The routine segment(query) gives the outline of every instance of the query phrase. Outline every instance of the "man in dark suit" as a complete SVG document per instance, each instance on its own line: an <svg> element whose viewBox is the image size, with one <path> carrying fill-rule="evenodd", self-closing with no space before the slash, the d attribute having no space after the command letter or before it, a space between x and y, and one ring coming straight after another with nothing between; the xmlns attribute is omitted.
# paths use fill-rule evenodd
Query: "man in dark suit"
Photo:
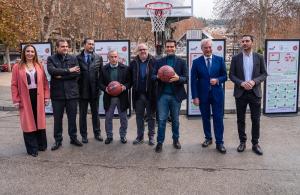
<svg viewBox="0 0 300 195"><path fill-rule="evenodd" d="M50 87L50 92L53 110L54 122L54 133L55 143L50 150L57 150L62 144L63 137L62 136L63 126L62 121L65 107L68 119L68 133L70 137L70 143L76 146L82 146L82 143L78 141L77 136L77 128L76 123L77 107L79 95L78 83L78 79L80 75L80 68L77 61L76 57L68 54L69 47L67 41L60 38L56 43L57 53L47 58L47 67L48 71L51 76Z"/></svg>
<svg viewBox="0 0 300 195"><path fill-rule="evenodd" d="M95 44L93 39L89 38L85 38L83 42L84 46L84 50L77 56L81 72L79 83L79 91L80 95L79 106L80 111L79 115L80 133L82 137L82 143L88 143L87 132L87 116L88 104L90 104L92 119L94 138L99 141L103 141L103 138L101 137L100 122L98 110L99 110L99 99L100 93L99 80L99 76L101 69L103 65L103 61L102 57L98 55L94 52L94 48Z"/></svg>
<svg viewBox="0 0 300 195"><path fill-rule="evenodd" d="M240 144L237 149L238 152L242 152L245 150L247 137L245 131L245 115L248 103L250 108L251 113L252 129L251 134L252 132L252 149L256 154L261 155L263 154L262 150L258 144L260 133L260 126L261 104L262 93L261 90L261 83L267 78L267 73L263 56L259 54L252 51L253 43L253 36L249 35L243 35L242 38L241 43L243 51L237 55L233 57L231 63L229 76L232 82L234 82L234 95L236 102L237 118L237 122Z"/></svg>
<svg viewBox="0 0 300 195"><path fill-rule="evenodd" d="M211 115L211 108L212 108L214 131L216 142L216 149L221 153L225 154L226 151L223 140L224 127L223 120L224 114L223 110L224 104L224 96L223 85L227 78L226 67L223 58L212 54L212 39L203 39L201 42L201 48L203 52L203 56L196 59L193 62L191 73L191 87L193 102L193 104L200 107L202 118L203 127L205 136L205 140L202 144L202 147L206 147L211 144L212 144L211 125L210 119Z"/></svg>
<svg viewBox="0 0 300 195"><path fill-rule="evenodd" d="M104 144L110 144L113 140L113 126L112 121L114 114L115 108L117 107L120 120L120 127L119 131L121 143L125 144L127 141L126 137L128 124L127 114L127 110L130 106L129 97L129 90L131 86L130 82L131 78L130 74L129 67L119 62L118 61L118 52L114 50L110 50L108 54L109 63L105 65L102 69L100 77L100 88L105 92L103 97L105 114L105 126L107 137ZM122 91L120 95L116 96L112 96L107 92L107 87L111 81L118 81L122 86Z"/></svg>
<svg viewBox="0 0 300 195"><path fill-rule="evenodd" d="M158 81L157 92L158 104L157 102L158 118L158 127L157 144L155 150L157 153L161 152L165 136L166 123L168 118L169 112L171 114L173 146L177 149L181 149L181 145L179 141L179 114L182 100L186 99L187 95L184 86L186 84L188 76L188 71L187 66L185 61L175 55L176 47L176 40L167 40L165 43L165 48L167 56L162 58L156 62L153 72L152 79ZM160 67L165 66L163 65L168 65L174 68L176 74L171 78L169 82L164 82L160 80L158 74L157 74Z"/></svg>

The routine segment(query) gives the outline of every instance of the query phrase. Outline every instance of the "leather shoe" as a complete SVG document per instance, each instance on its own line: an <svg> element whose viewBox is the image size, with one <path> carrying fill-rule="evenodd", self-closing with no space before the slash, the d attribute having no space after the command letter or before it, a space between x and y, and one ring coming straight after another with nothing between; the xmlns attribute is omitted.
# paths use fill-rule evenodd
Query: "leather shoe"
<svg viewBox="0 0 300 195"><path fill-rule="evenodd" d="M103 141L103 137L100 135L96 135L94 138L98 141L102 142Z"/></svg>
<svg viewBox="0 0 300 195"><path fill-rule="evenodd" d="M38 156L38 152L34 152L29 154L30 155L33 157L37 157Z"/></svg>
<svg viewBox="0 0 300 195"><path fill-rule="evenodd" d="M258 144L256 144L252 146L252 148L253 152L257 154L258 155L263 155L263 151L262 150Z"/></svg>
<svg viewBox="0 0 300 195"><path fill-rule="evenodd" d="M237 149L238 152L242 152L246 149L246 145L245 142L241 142L239 146L238 145Z"/></svg>
<svg viewBox="0 0 300 195"><path fill-rule="evenodd" d="M207 147L212 144L212 139L207 139L202 143L202 147Z"/></svg>
<svg viewBox="0 0 300 195"><path fill-rule="evenodd" d="M47 149L47 147L40 147L39 146L38 151L46 151Z"/></svg>
<svg viewBox="0 0 300 195"><path fill-rule="evenodd" d="M162 150L162 143L157 143L155 150L156 153L160 153Z"/></svg>
<svg viewBox="0 0 300 195"><path fill-rule="evenodd" d="M73 139L71 139L70 144L80 147L84 145L76 138Z"/></svg>
<svg viewBox="0 0 300 195"><path fill-rule="evenodd" d="M216 148L220 153L225 154L226 153L226 149L224 145L222 144L218 144L217 143Z"/></svg>
<svg viewBox="0 0 300 195"><path fill-rule="evenodd" d="M174 140L173 143L174 148L177 149L181 149L181 145L179 141L180 140Z"/></svg>
<svg viewBox="0 0 300 195"><path fill-rule="evenodd" d="M113 138L106 138L105 143L106 144L110 144L113 140Z"/></svg>
<svg viewBox="0 0 300 195"><path fill-rule="evenodd" d="M126 137L121 137L120 140L122 144L126 144L127 142L127 141Z"/></svg>
<svg viewBox="0 0 300 195"><path fill-rule="evenodd" d="M51 148L52 151L59 149L62 145L62 143L60 142L55 142Z"/></svg>
<svg viewBox="0 0 300 195"><path fill-rule="evenodd" d="M137 138L133 141L133 145L142 144L144 141L144 139L142 138Z"/></svg>
<svg viewBox="0 0 300 195"><path fill-rule="evenodd" d="M155 145L155 142L153 137L150 137L149 140L149 145L151 146Z"/></svg>
<svg viewBox="0 0 300 195"><path fill-rule="evenodd" d="M88 142L88 138L86 137L82 137L82 143L83 143L87 144Z"/></svg>

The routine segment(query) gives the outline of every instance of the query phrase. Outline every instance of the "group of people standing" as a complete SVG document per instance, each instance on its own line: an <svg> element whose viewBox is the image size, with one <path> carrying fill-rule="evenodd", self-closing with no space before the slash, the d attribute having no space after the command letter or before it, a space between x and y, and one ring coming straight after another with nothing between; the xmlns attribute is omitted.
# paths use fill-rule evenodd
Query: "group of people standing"
<svg viewBox="0 0 300 195"><path fill-rule="evenodd" d="M44 106L48 104L51 97L54 121L54 143L50 150L57 150L62 146L63 118L65 109L68 120L68 132L71 144L79 147L88 143L87 126L87 116L88 104L91 108L93 132L95 140L102 142L99 114L98 115L100 93L104 93L105 127L106 135L105 144L113 143L113 122L114 112L117 107L120 120L119 134L121 143L126 144L127 140L126 136L128 124L127 111L130 106L129 91L132 87L132 101L136 116L137 136L133 143L135 145L143 143L145 138L145 119L148 124L148 145L155 145L155 124L157 120L158 126L155 152L162 152L165 136L166 124L170 114L171 120L173 145L175 149L181 149L179 127L179 114L182 101L188 97L184 86L188 80L188 68L185 60L175 55L176 49L176 41L168 39L165 43L166 56L158 60L149 54L147 45L143 42L137 46L137 55L128 66L119 62L117 50L108 51L108 64L103 65L103 58L94 52L94 39L86 38L83 43L85 49L77 56L68 55L69 48L66 40L58 40L56 44L56 53L47 59L47 69L51 77L50 90L43 67L39 62L36 50L33 45L26 45L22 51L21 61L18 66L14 66L11 85L13 102L20 112L20 120L26 148L28 154L36 157L39 151L44 151L47 147L45 110ZM200 44L204 55L193 61L191 72L191 84L193 103L198 106L201 112L205 139L202 146L207 147L212 143L211 124L210 120L212 111L216 148L220 153L226 153L223 139L224 127L223 123L224 109L224 96L223 85L227 78L226 68L223 58L212 55L212 39L203 39ZM232 59L229 76L235 84L234 95L236 99L238 128L240 143L237 149L240 153L246 149L245 116L247 104L250 106L252 123L252 148L254 152L261 155L262 151L258 144L259 134L261 91L260 83L264 81L267 75L263 58L259 54L252 52L253 39L252 35L244 35L241 42L243 51ZM171 66L175 72L174 76L168 82L164 82L159 78L158 69L165 65ZM122 92L117 96L110 95L107 86L112 81L118 81L122 87ZM79 124L82 140L78 141L76 121L78 102L79 104Z"/></svg>

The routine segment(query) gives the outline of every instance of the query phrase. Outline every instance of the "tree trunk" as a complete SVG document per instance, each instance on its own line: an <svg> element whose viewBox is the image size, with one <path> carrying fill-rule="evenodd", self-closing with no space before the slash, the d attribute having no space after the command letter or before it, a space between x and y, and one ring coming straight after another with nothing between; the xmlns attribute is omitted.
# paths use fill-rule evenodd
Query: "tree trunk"
<svg viewBox="0 0 300 195"><path fill-rule="evenodd" d="M264 42L266 38L267 30L267 24L268 20L267 22L268 8L268 0L261 0L259 1L260 5L261 15L260 32L259 40L258 45L259 49L265 50L264 49Z"/></svg>
<svg viewBox="0 0 300 195"><path fill-rule="evenodd" d="M11 70L10 57L10 55L9 46L7 45L5 45L5 49L4 62L6 64L8 64L8 72L12 71Z"/></svg>

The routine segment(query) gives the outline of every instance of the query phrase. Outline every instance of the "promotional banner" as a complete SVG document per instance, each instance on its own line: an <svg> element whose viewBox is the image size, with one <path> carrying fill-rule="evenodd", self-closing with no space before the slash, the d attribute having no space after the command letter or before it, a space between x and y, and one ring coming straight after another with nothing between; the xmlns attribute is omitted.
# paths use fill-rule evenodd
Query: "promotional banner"
<svg viewBox="0 0 300 195"><path fill-rule="evenodd" d="M106 65L109 61L107 56L109 51L111 50L115 50L118 52L119 58L119 62L120 62L126 65L129 65L130 61L130 41L128 40L107 40L101 41L103 40L99 41L95 41L95 53L96 53L101 56L102 56L103 60L103 65ZM103 91L99 99L99 113L100 115L104 115L105 113L103 105ZM128 115L132 114L131 113L131 109L128 110ZM115 114L118 114L118 112L116 108L115 110Z"/></svg>
<svg viewBox="0 0 300 195"><path fill-rule="evenodd" d="M264 113L267 114L298 113L298 101L299 79L299 56L300 52L299 48L300 44L300 40L266 40L265 46L266 50L265 54L268 76L265 83L264 94Z"/></svg>
<svg viewBox="0 0 300 195"><path fill-rule="evenodd" d="M45 43L30 43L32 45L36 48L39 61L43 66L47 77L48 82L49 80L49 86L50 84L51 77L49 74L47 70L47 58L52 55L52 44L49 42ZM45 107L45 113L48 114L52 114L53 112L51 101L50 101L49 105ZM21 43L21 48L23 49L28 43Z"/></svg>
<svg viewBox="0 0 300 195"><path fill-rule="evenodd" d="M188 40L187 45L187 60L189 71L189 77L190 79L191 77L191 71L193 60L203 55L201 48L201 41L202 40L199 39L195 40ZM187 110L187 115L190 116L197 116L201 115L200 111L198 106L196 106L192 103L191 84L191 80L189 79L188 84L188 91ZM223 39L215 39L214 38L212 47L213 53L213 54L225 58L225 40Z"/></svg>

